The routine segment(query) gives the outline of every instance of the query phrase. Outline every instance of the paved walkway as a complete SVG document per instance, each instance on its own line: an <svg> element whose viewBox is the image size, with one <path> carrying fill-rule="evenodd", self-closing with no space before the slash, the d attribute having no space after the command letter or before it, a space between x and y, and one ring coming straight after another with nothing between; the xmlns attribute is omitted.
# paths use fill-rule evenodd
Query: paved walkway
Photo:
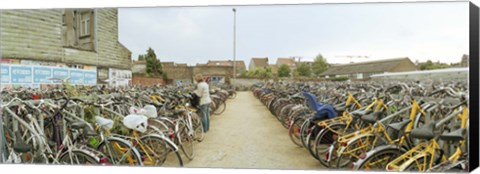
<svg viewBox="0 0 480 174"><path fill-rule="evenodd" d="M288 130L284 128L260 101L255 98L251 92L239 92L236 98L227 102L227 109L221 116L212 116L210 129L202 143L195 144L195 158L191 161L185 160L185 167L203 167L226 168L252 168L275 169L322 169L321 164L310 155L306 149L298 147L292 143L288 135Z"/></svg>

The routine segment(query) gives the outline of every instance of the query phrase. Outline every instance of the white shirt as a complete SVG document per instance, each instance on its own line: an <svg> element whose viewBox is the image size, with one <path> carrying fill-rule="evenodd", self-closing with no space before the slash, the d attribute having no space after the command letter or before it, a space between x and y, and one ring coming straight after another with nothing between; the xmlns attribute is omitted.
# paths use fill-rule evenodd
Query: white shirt
<svg viewBox="0 0 480 174"><path fill-rule="evenodd" d="M202 105L211 103L210 93L209 91L209 87L207 83L205 82L201 82L197 84L197 88L194 92L196 95L200 97L200 101L199 105Z"/></svg>

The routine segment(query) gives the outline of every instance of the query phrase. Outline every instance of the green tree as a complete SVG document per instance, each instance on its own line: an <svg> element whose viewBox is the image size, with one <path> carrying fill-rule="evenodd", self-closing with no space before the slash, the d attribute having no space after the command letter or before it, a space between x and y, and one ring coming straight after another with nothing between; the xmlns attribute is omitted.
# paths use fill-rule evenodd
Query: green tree
<svg viewBox="0 0 480 174"><path fill-rule="evenodd" d="M248 77L248 72L246 71L242 71L239 76L240 78L244 78Z"/></svg>
<svg viewBox="0 0 480 174"><path fill-rule="evenodd" d="M162 65L159 59L157 59L156 55L153 49L151 48L149 48L146 55L144 55L146 62L146 73L155 76L159 76L163 74L162 67Z"/></svg>
<svg viewBox="0 0 480 174"><path fill-rule="evenodd" d="M278 76L281 77L289 77L291 72L291 70L289 66L285 64L283 64L279 67L278 72Z"/></svg>
<svg viewBox="0 0 480 174"><path fill-rule="evenodd" d="M273 76L273 74L270 68L258 68L251 70L246 73L247 78L248 77L263 78L272 78Z"/></svg>
<svg viewBox="0 0 480 174"><path fill-rule="evenodd" d="M318 55L317 55L312 66L312 70L315 75L318 76L322 73L328 69L328 63L326 59L320 54Z"/></svg>
<svg viewBox="0 0 480 174"><path fill-rule="evenodd" d="M144 61L145 59L145 55L138 55L138 61Z"/></svg>
<svg viewBox="0 0 480 174"><path fill-rule="evenodd" d="M303 63L300 63L296 70L299 76L301 76L310 77L311 75L311 68L307 63L301 62Z"/></svg>
<svg viewBox="0 0 480 174"><path fill-rule="evenodd" d="M430 60L426 60L428 61L424 63L419 63L418 66L419 69L422 70L426 70L441 69L448 68L452 66L453 65L451 65L444 63L438 62L440 61L435 62L435 63Z"/></svg>

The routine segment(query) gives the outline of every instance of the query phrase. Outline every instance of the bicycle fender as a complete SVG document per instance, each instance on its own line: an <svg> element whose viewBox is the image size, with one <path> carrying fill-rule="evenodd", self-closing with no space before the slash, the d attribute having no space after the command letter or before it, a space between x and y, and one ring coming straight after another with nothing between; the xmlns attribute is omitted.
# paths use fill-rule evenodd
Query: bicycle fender
<svg viewBox="0 0 480 174"><path fill-rule="evenodd" d="M88 150L82 149L75 149L71 151L72 153L75 152L81 152L86 154L94 158L96 163L98 163L96 164L100 163L100 158L98 158L97 154L95 154L92 152ZM65 152L61 155L59 156L62 156L69 153L67 150L66 152Z"/></svg>
<svg viewBox="0 0 480 174"><path fill-rule="evenodd" d="M405 168L419 159L423 157L425 158L426 156L426 154L418 154L414 156L407 160L402 164L401 163L399 172L401 172L405 170ZM387 163L386 169L388 172L388 165Z"/></svg>
<svg viewBox="0 0 480 174"><path fill-rule="evenodd" d="M364 134L362 135L361 135L352 139L347 142L347 146L343 147L343 146L337 151L338 153L337 152L337 157L341 157L340 156L346 148L347 147L358 140L362 138L370 136L374 137L374 135L372 134Z"/></svg>
<svg viewBox="0 0 480 174"><path fill-rule="evenodd" d="M116 137L106 137L107 140L114 140L121 141L123 143L127 144L135 154L136 155L139 157L141 157L141 156L138 150L134 147L132 145L130 142L124 139ZM141 165L139 166L143 166L143 162L142 161L138 161L138 163Z"/></svg>
<svg viewBox="0 0 480 174"><path fill-rule="evenodd" d="M369 137L369 136L371 137L375 137L374 134L371 134L370 133L366 134L358 135L359 136L352 138L354 139L350 139L347 143L347 147L348 146L358 140L365 137Z"/></svg>
<svg viewBox="0 0 480 174"><path fill-rule="evenodd" d="M388 144L390 145L384 145L376 147L373 149L367 152L365 158L357 160L358 161L354 162L354 170L359 170L359 166L366 160L364 159L368 159L368 157L380 151L387 150L395 150L402 151L404 153L407 151L401 147L397 146L398 145L394 145Z"/></svg>
<svg viewBox="0 0 480 174"><path fill-rule="evenodd" d="M167 144L174 148L173 150L176 152L177 150L178 152L178 148L176 144L169 139L170 138L165 137L165 135L161 134L150 134L148 135L143 136L139 139L142 139L146 137L156 137L161 139L167 142Z"/></svg>

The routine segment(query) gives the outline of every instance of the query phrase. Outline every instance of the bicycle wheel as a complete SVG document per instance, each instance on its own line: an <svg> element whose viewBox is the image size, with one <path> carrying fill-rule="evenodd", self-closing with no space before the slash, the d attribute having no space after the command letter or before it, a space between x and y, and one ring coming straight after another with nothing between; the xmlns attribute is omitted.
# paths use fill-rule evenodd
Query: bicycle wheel
<svg viewBox="0 0 480 174"><path fill-rule="evenodd" d="M406 152L399 149L393 149L389 148L391 149L383 149L375 152L370 155L369 155L364 159L357 161L357 163L355 167L355 170L369 171L384 171L387 164L398 157L404 154Z"/></svg>
<svg viewBox="0 0 480 174"><path fill-rule="evenodd" d="M290 123L289 128L289 136L292 142L296 145L300 147L304 146L303 145L301 141L302 141L300 135L301 137L301 135L300 131L301 127L305 121L305 118L302 117L298 117Z"/></svg>
<svg viewBox="0 0 480 174"><path fill-rule="evenodd" d="M314 147L315 153L318 157L319 162L326 167L332 166L330 165L332 164L328 164L328 160L327 156L330 154L327 154L331 145L337 140L337 138L341 136L342 135L338 132L343 132L344 126L345 125L339 124L335 124L337 125L332 125L327 128L322 129L317 136L315 140L315 144Z"/></svg>
<svg viewBox="0 0 480 174"><path fill-rule="evenodd" d="M108 156L110 162L114 165L143 165L142 159L140 154L136 148L131 145L128 141L118 138L114 137L110 137L103 141L98 145L97 150L104 154Z"/></svg>
<svg viewBox="0 0 480 174"><path fill-rule="evenodd" d="M308 135L312 130L314 125L313 124L311 120L310 119L306 119L302 125L300 131L300 135L302 142L301 140L303 147L307 148L308 147L307 140Z"/></svg>
<svg viewBox="0 0 480 174"><path fill-rule="evenodd" d="M221 104L220 102L217 108L213 113L215 115L219 115L223 113L226 109L226 104L225 102L221 102Z"/></svg>
<svg viewBox="0 0 480 174"><path fill-rule="evenodd" d="M201 118L198 114L194 113L192 113L192 125L194 130L194 139L200 142L203 141L204 137L204 132Z"/></svg>
<svg viewBox="0 0 480 174"><path fill-rule="evenodd" d="M177 140L180 147L187 158L191 160L194 158L194 140L193 136L190 136L189 133L189 129L182 120L178 122L179 126L179 130L177 134Z"/></svg>
<svg viewBox="0 0 480 174"><path fill-rule="evenodd" d="M71 165L96 165L100 164L100 159L97 158L86 151L83 150L73 149L70 154L68 151L67 151L62 154L59 158L58 161L60 164Z"/></svg>
<svg viewBox="0 0 480 174"><path fill-rule="evenodd" d="M314 125L314 126L310 134L308 134L307 139L307 148L309 152L314 158L318 160L319 156L318 158L316 151L315 153L315 139L319 133L322 129L318 125Z"/></svg>
<svg viewBox="0 0 480 174"><path fill-rule="evenodd" d="M234 91L233 91L231 92L230 93L230 94L228 98L231 99L235 99L237 95L238 94Z"/></svg>
<svg viewBox="0 0 480 174"><path fill-rule="evenodd" d="M161 166L166 162L169 153L171 153L173 149L170 147L169 143L166 142L166 140L158 136L150 135L148 135L141 138L141 142L144 150L141 150L140 153L142 156L143 161L144 165ZM168 159L171 160L169 165L177 164L173 166L183 166L183 163L179 154L175 155L179 158L175 159ZM177 152L175 153L178 153L178 149ZM137 147L139 146L138 144Z"/></svg>
<svg viewBox="0 0 480 174"><path fill-rule="evenodd" d="M336 168L342 168L347 166L358 160L358 158L357 157L364 153L366 154L370 149L371 145L371 141L372 141L374 137L368 136L366 136L353 141L350 143L348 143L346 147L344 147L339 151L336 164Z"/></svg>

